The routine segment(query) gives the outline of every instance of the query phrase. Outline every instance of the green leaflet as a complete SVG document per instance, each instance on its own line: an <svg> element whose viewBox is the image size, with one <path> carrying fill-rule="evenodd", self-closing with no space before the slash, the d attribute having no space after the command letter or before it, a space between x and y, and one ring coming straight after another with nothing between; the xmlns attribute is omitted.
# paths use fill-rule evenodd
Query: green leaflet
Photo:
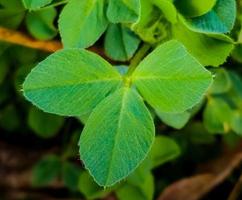
<svg viewBox="0 0 242 200"><path fill-rule="evenodd" d="M175 0L175 4L178 8L181 13L188 17L197 17L205 14L211 10L214 6L217 0L202 0L204 1L198 0Z"/></svg>
<svg viewBox="0 0 242 200"><path fill-rule="evenodd" d="M51 55L45 60L38 64L38 66L33 69L26 79L23 86L24 91L24 95L27 99L46 112L69 116L79 116L89 112L103 99L113 90L119 86L122 80L120 74L109 64L100 57L95 54L85 50L75 49L65 49L57 52Z"/></svg>
<svg viewBox="0 0 242 200"><path fill-rule="evenodd" d="M12 1L6 0L1 0L0 3L1 8L0 9L0 25L4 27L14 29L18 28L18 27L24 18L25 13L25 9L22 4L20 0L10 0Z"/></svg>
<svg viewBox="0 0 242 200"><path fill-rule="evenodd" d="M86 199L101 199L105 197L111 192L113 188L104 188L99 186L93 179L87 171L83 171L80 176L79 181L78 187L81 192L82 193L83 193Z"/></svg>
<svg viewBox="0 0 242 200"><path fill-rule="evenodd" d="M53 24L56 17L57 13L55 8L51 8L43 10L34 12L29 12L26 17L26 26L31 35L38 39L43 40L48 40L53 38L57 33L57 31Z"/></svg>
<svg viewBox="0 0 242 200"><path fill-rule="evenodd" d="M152 200L153 198L155 187L154 182L154 178L151 172L147 173L149 174L144 174L145 178L145 180L137 185L129 184L125 184L121 187L116 190L116 194L119 200L135 200L133 199L142 200Z"/></svg>
<svg viewBox="0 0 242 200"><path fill-rule="evenodd" d="M150 0L152 3L160 9L166 18L169 22L174 23L177 21L177 12L175 7L172 1L170 0Z"/></svg>
<svg viewBox="0 0 242 200"><path fill-rule="evenodd" d="M96 42L106 29L108 25L108 22L106 18L105 12L105 0L71 0L64 8L60 16L59 21L59 29L61 37L65 47L69 48L70 47L76 47L85 48L90 46Z"/></svg>
<svg viewBox="0 0 242 200"><path fill-rule="evenodd" d="M46 113L43 112L33 107L31 107L28 117L28 124L33 131L39 136L45 138L54 137L52 136L56 135L62 126L64 122L64 118L63 118L59 116L53 115Z"/></svg>
<svg viewBox="0 0 242 200"><path fill-rule="evenodd" d="M158 166L175 159L176 158L181 155L181 150L177 143L172 139L166 136L157 136L151 150L149 155L151 156L152 165L152 169L153 168L159 167Z"/></svg>
<svg viewBox="0 0 242 200"><path fill-rule="evenodd" d="M227 92L231 89L232 86L229 74L225 69L219 69L215 71L215 77L213 83L210 88L209 91L210 94L221 94Z"/></svg>
<svg viewBox="0 0 242 200"><path fill-rule="evenodd" d="M172 27L173 35L173 37L183 43L186 47L189 52L190 53L202 64L206 66L211 66L209 65L216 67L224 63L232 50L234 46L232 39L227 38L226 36L220 35L220 37L211 37L211 35L206 35L201 33L197 33L190 30L185 26L183 25L184 21L181 17L179 18L179 22Z"/></svg>
<svg viewBox="0 0 242 200"><path fill-rule="evenodd" d="M21 124L21 119L19 115L15 106L11 104L6 106L2 109L0 111L0 127L5 130L9 132L17 131L19 128ZM6 98L6 94L2 94L2 93L1 94L0 103L2 99ZM6 92L9 91L9 87L8 90ZM1 92L5 92L5 91L1 91Z"/></svg>
<svg viewBox="0 0 242 200"><path fill-rule="evenodd" d="M107 10L107 16L109 21L113 23L132 23L138 20L139 15L140 11L140 0L109 0L109 2Z"/></svg>
<svg viewBox="0 0 242 200"><path fill-rule="evenodd" d="M230 124L232 115L232 110L228 103L221 98L217 98L213 97L215 98L209 98L209 100L204 111L203 116L204 124L207 130L212 133L224 133L228 132L230 128Z"/></svg>
<svg viewBox="0 0 242 200"><path fill-rule="evenodd" d="M159 8L155 7L150 1L145 0L141 0L141 11L140 16L138 21L131 26L131 29L144 41L153 44L160 42L163 40L165 40L170 37L170 24L167 20L166 17L170 19L170 20L174 20L173 15L172 16L168 16L168 14L164 15L161 13L161 9L165 9L165 4L156 4L160 7Z"/></svg>
<svg viewBox="0 0 242 200"><path fill-rule="evenodd" d="M22 0L23 3L25 8L29 9L30 10L35 10L40 9L40 8L45 6L51 3L53 0Z"/></svg>
<svg viewBox="0 0 242 200"><path fill-rule="evenodd" d="M77 191L78 189L79 178L81 174L81 167L78 166L70 162L64 162L62 168L62 175L65 186L69 188L69 189L73 191Z"/></svg>
<svg viewBox="0 0 242 200"><path fill-rule="evenodd" d="M165 113L157 111L156 112L157 114L160 119L166 124L174 128L179 129L183 128L189 120L191 116L191 113L187 111L186 111L182 113Z"/></svg>
<svg viewBox="0 0 242 200"><path fill-rule="evenodd" d="M105 42L104 46L106 54L114 60L125 61L129 60L134 54L138 47L140 43L140 39L128 28L123 26L120 24L111 24L108 28L107 32L105 36Z"/></svg>
<svg viewBox="0 0 242 200"><path fill-rule="evenodd" d="M239 111L234 111L232 115L231 123L231 127L233 131L235 131L238 135L242 136L242 112L241 110Z"/></svg>
<svg viewBox="0 0 242 200"><path fill-rule="evenodd" d="M232 29L235 22L236 16L236 4L235 0L217 0L217 2L213 9L205 15L190 19L187 20L187 26L192 30L197 32L208 33L226 33L230 31Z"/></svg>
<svg viewBox="0 0 242 200"><path fill-rule="evenodd" d="M209 71L203 68L201 64L188 53L182 44L173 40L164 44L163 44L157 48L141 62L134 72L132 77L132 81L145 99L150 105L162 112L181 113L197 104L201 100L204 93L206 92L212 81L212 77Z"/></svg>
<svg viewBox="0 0 242 200"><path fill-rule="evenodd" d="M53 180L57 178L61 171L61 163L62 165L60 158L55 155L48 155L41 160L34 166L32 174L32 185L36 187L39 187L46 186L52 182Z"/></svg>
<svg viewBox="0 0 242 200"><path fill-rule="evenodd" d="M110 186L114 184L130 174L140 163L146 156L150 149L154 139L154 125L151 116L142 99L136 92L129 88L123 88L108 97L97 106L89 118L83 131L80 140L80 155L83 160L86 167L95 179L98 184L104 186Z"/></svg>

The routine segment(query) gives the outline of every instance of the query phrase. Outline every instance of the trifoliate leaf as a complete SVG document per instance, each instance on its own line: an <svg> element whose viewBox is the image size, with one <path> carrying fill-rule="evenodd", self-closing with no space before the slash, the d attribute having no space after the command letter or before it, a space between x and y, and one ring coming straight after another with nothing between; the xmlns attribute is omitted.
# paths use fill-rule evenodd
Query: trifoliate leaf
<svg viewBox="0 0 242 200"><path fill-rule="evenodd" d="M60 16L59 23L59 28L61 37L65 47L69 48L70 47L76 47L85 48L90 46L96 42L106 29L108 25L108 22L106 18L105 11L105 0L71 0L64 8Z"/></svg>
<svg viewBox="0 0 242 200"><path fill-rule="evenodd" d="M78 189L79 178L81 175L81 167L78 166L72 163L68 162L64 162L63 164L62 171L62 175L65 186L69 188L69 189L73 191L77 191Z"/></svg>
<svg viewBox="0 0 242 200"><path fill-rule="evenodd" d="M202 0L204 1L198 0L175 0L175 4L176 6L182 14L188 17L197 17L205 14L211 10L214 6L217 0Z"/></svg>
<svg viewBox="0 0 242 200"><path fill-rule="evenodd" d="M101 199L105 197L111 192L113 188L104 188L99 186L93 179L87 171L83 171L80 176L79 178L79 182L78 187L81 192L86 198L87 199Z"/></svg>
<svg viewBox="0 0 242 200"><path fill-rule="evenodd" d="M48 155L42 159L33 167L32 178L32 183L34 187L41 187L46 186L56 179L60 174L61 170L61 161L59 157L55 155Z"/></svg>
<svg viewBox="0 0 242 200"><path fill-rule="evenodd" d="M212 77L209 71L208 71L193 57L189 54L181 43L173 40L159 46L139 64L132 76L132 81L148 103L156 109L162 112L180 113L185 111L197 104L200 101L210 85L212 81Z"/></svg>
<svg viewBox="0 0 242 200"><path fill-rule="evenodd" d="M141 97L133 89L127 88L122 88L102 101L94 110L87 122L80 139L80 155L86 167L99 185L104 186L111 186L129 175L141 162L146 156L150 149L154 139L154 127L152 118Z"/></svg>
<svg viewBox="0 0 242 200"><path fill-rule="evenodd" d="M53 24L56 16L57 14L57 12L55 8L49 8L47 9L46 9L38 11L29 12L26 17L26 25L28 30L31 34L31 35L40 40L48 40L53 38L57 33L57 31Z"/></svg>
<svg viewBox="0 0 242 200"><path fill-rule="evenodd" d="M177 12L175 7L172 1L170 0L151 0L151 2L161 10L167 20L172 23L176 23L177 21Z"/></svg>
<svg viewBox="0 0 242 200"><path fill-rule="evenodd" d="M12 1L6 0L1 0L0 3L0 25L7 28L16 29L21 23L24 18L25 14L25 9L22 4L20 0L10 0Z"/></svg>
<svg viewBox="0 0 242 200"><path fill-rule="evenodd" d="M203 115L204 124L207 130L212 133L224 133L228 132L230 128L230 124L232 115L232 110L228 103L221 98L212 98L210 97L207 104L205 109Z"/></svg>
<svg viewBox="0 0 242 200"><path fill-rule="evenodd" d="M140 11L140 0L109 0L109 2L107 10L107 16L109 21L113 23L132 23L138 20Z"/></svg>
<svg viewBox="0 0 242 200"><path fill-rule="evenodd" d="M59 131L63 124L64 120L62 117L46 113L43 112L33 107L32 107L29 112L28 119L28 124L33 131L39 136L45 138L53 137Z"/></svg>
<svg viewBox="0 0 242 200"><path fill-rule="evenodd" d="M180 18L181 19L178 23L174 25L172 29L173 33L173 37L183 43L187 49L199 62L205 66L214 66L216 67L224 63L232 50L234 46L233 43L232 39L228 40L230 39L226 36L222 36L221 34L220 38L216 38L201 33L197 33L190 30L185 26L183 24L184 21Z"/></svg>
<svg viewBox="0 0 242 200"><path fill-rule="evenodd" d="M235 22L236 16L236 4L235 0L217 0L216 4L212 10L206 14L195 18L189 19L187 21L187 26L193 31L205 33L226 33L230 31L232 29ZM200 2L203 4L204 0Z"/></svg>
<svg viewBox="0 0 242 200"><path fill-rule="evenodd" d="M62 115L73 116L80 116L90 112L93 108L113 90L119 86L122 80L121 75L108 63L100 57L95 54L85 50L75 49L67 49L65 50L61 50L51 55L45 60L38 64L27 77L24 83L23 88L25 97L35 105L46 112Z"/></svg>
<svg viewBox="0 0 242 200"><path fill-rule="evenodd" d="M119 200L132 200L136 199L143 200L151 200L153 199L154 191L154 178L151 172L146 174L144 174L145 180L138 185L134 185L127 183L123 185L115 191Z"/></svg>
<svg viewBox="0 0 242 200"><path fill-rule="evenodd" d="M106 54L111 58L114 60L122 61L126 61L130 59L134 54L138 47L140 43L140 39L129 29L119 24L114 24L110 25L107 31L105 38L105 46L104 44Z"/></svg>
<svg viewBox="0 0 242 200"><path fill-rule="evenodd" d="M180 147L178 145L174 140L168 137L164 136L157 136L150 152L150 154L152 162L152 168L158 167L158 166L174 159L178 157L181 153Z"/></svg>
<svg viewBox="0 0 242 200"><path fill-rule="evenodd" d="M40 8L45 6L51 3L53 0L22 0L25 8L29 9L30 10L35 10L40 9Z"/></svg>
<svg viewBox="0 0 242 200"><path fill-rule="evenodd" d="M154 44L162 41L163 40L168 40L166 39L170 37L170 23L167 21L166 16L161 13L160 8L155 7L150 1L145 0L141 0L141 12L140 17L138 21L132 25L132 29L143 41ZM165 4L162 4L162 9L163 9Z"/></svg>

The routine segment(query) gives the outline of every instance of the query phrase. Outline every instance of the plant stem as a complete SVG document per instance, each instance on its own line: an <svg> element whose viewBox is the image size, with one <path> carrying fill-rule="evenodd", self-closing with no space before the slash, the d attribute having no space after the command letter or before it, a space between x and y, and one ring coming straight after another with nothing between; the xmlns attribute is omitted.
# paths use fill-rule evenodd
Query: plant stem
<svg viewBox="0 0 242 200"><path fill-rule="evenodd" d="M148 51L149 51L151 47L150 44L144 43L143 45L136 54L133 58L130 63L128 73L127 71L127 76L130 76L134 71L140 62L146 55Z"/></svg>
<svg viewBox="0 0 242 200"><path fill-rule="evenodd" d="M235 186L230 195L229 196L228 200L237 200L241 192L242 184L242 174L241 174L238 181Z"/></svg>

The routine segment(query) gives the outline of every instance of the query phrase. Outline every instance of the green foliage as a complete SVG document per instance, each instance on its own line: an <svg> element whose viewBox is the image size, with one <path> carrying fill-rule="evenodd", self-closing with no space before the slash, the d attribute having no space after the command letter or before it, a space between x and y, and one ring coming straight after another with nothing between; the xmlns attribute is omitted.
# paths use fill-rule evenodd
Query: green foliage
<svg viewBox="0 0 242 200"><path fill-rule="evenodd" d="M137 49L140 43L140 39L131 31L126 27L122 25L118 24L111 24L108 28L105 37L105 42L104 46L106 54L111 58L114 60L124 61L128 60L133 56Z"/></svg>
<svg viewBox="0 0 242 200"><path fill-rule="evenodd" d="M63 43L65 47L78 47L85 48L90 46L96 42L106 29L108 24L104 10L105 10L105 0L87 0L83 1L77 0L71 0L65 7L60 16L59 23L59 28ZM83 10L85 12L79 12Z"/></svg>
<svg viewBox="0 0 242 200"><path fill-rule="evenodd" d="M95 108L88 120L81 136L79 146L80 144L80 155L89 171L94 177L98 184L105 186L110 186L122 179L131 173L146 156L153 142L154 136L154 129L152 119L140 96L136 92L124 87L108 97ZM99 160L96 160L96 156L98 156ZM104 112L106 116L102 116ZM101 131L97 132L98 128Z"/></svg>
<svg viewBox="0 0 242 200"><path fill-rule="evenodd" d="M65 48L50 55L0 42L0 130L5 134L17 132L20 138L33 133L44 141L52 142L51 138L55 135L54 144L61 143L58 154L46 156L34 165L32 181L34 187L46 187L58 180L75 195L81 193L88 199L96 199L103 198L112 192L120 200L132 199L149 200L155 199L158 191L176 178L185 176L179 173L184 167L179 165L186 160L192 163L200 162L204 157L205 152L219 151L218 142L222 145L236 146L242 134L242 82L241 78L242 48L242 10L240 1L236 12L236 0L230 0L84 0L0 0L0 25L6 28L17 29L28 33L37 40L61 40ZM162 178L154 176L154 169L164 171ZM68 120L56 115L76 117ZM78 162L78 154L87 172ZM83 129L77 119L86 125ZM39 109L24 100L23 96ZM162 165L170 161L168 168ZM219 141L215 134L221 134ZM92 49L84 50L92 45ZM176 161L179 156L183 157ZM94 50L96 54L89 51Z"/></svg>
<svg viewBox="0 0 242 200"><path fill-rule="evenodd" d="M60 129L62 126L64 121L61 117L45 113L33 107L29 110L28 121L29 126L35 133L41 137L45 138L52 137L57 134Z"/></svg>
<svg viewBox="0 0 242 200"><path fill-rule="evenodd" d="M217 0L215 5L211 11L204 15L190 19L187 20L187 24L189 28L197 32L208 33L226 33L230 31L231 31L235 22L236 14L236 4L235 0Z"/></svg>
<svg viewBox="0 0 242 200"><path fill-rule="evenodd" d="M48 156L39 161L33 169L32 182L33 186L38 187L44 186L49 184L57 178L61 170L61 162L59 158L55 155L48 155Z"/></svg>
<svg viewBox="0 0 242 200"><path fill-rule="evenodd" d="M131 23L137 21L139 17L140 7L140 1L138 0L110 0L108 5L107 12L107 16L109 21L113 23Z"/></svg>
<svg viewBox="0 0 242 200"><path fill-rule="evenodd" d="M188 17L196 17L201 16L205 14L211 10L214 6L217 0L207 0L203 1L195 0L176 0L175 3L175 4L181 12L183 14Z"/></svg>
<svg viewBox="0 0 242 200"><path fill-rule="evenodd" d="M52 39L57 33L57 31L53 24L57 13L55 9L56 8L50 8L44 10L29 12L26 17L26 25L29 32L36 38L41 40L45 40Z"/></svg>
<svg viewBox="0 0 242 200"><path fill-rule="evenodd" d="M25 10L20 0L10 0L12 1L5 0L1 0L0 3L0 25L5 27L14 29L18 27L21 23L24 18L25 12Z"/></svg>
<svg viewBox="0 0 242 200"><path fill-rule="evenodd" d="M133 75L133 83L151 106L162 112L181 113L197 104L201 100L202 96L210 85L212 81L212 78L210 73L202 67L202 65L187 52L183 45L182 45L176 41L171 41L162 45L144 59L137 68Z"/></svg>
<svg viewBox="0 0 242 200"><path fill-rule="evenodd" d="M69 189L73 191L77 191L78 189L79 178L81 173L81 171L80 167L70 162L64 162L62 168L63 179L64 183Z"/></svg>
<svg viewBox="0 0 242 200"><path fill-rule="evenodd" d="M54 0L22 0L25 8L26 8L30 10L36 10L49 4Z"/></svg>
<svg viewBox="0 0 242 200"><path fill-rule="evenodd" d="M164 112L182 112L196 105L201 100L203 95L211 83L211 74L200 65L185 49L178 41L171 41L159 47L142 61L131 76L132 70L123 76L123 84L121 75L106 62L95 55L84 50L72 49L68 49L60 51L50 56L44 61L39 64L27 77L23 86L25 97L43 110L52 113L73 116L80 116L92 112L87 122L80 139L80 154L87 168L98 183L103 186L110 186L127 176L133 171L146 156L152 144L154 137L154 129L152 119L147 109L138 93L129 87L134 84L148 103L157 109ZM104 97L115 89L117 90L106 98ZM153 66L157 66L156 70L150 71ZM101 157L97 163L96 156ZM100 146L104 146L100 152L99 148ZM123 156L127 159L118 159ZM191 91L194 95L191 97ZM125 125L130 122L129 126ZM169 90L173 90L172 94ZM106 113L104 117L102 113Z"/></svg>
<svg viewBox="0 0 242 200"><path fill-rule="evenodd" d="M107 62L96 55L85 50L73 49L67 49L56 52L40 63L27 77L23 86L25 97L42 109L47 112L63 115L72 116L80 116L89 112L114 89L120 85L121 81L121 77L118 72L113 69Z"/></svg>

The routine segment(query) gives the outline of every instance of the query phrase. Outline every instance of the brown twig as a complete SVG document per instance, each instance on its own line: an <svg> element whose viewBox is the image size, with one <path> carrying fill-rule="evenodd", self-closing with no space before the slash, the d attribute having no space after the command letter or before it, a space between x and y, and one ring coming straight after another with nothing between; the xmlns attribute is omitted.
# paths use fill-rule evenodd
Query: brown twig
<svg viewBox="0 0 242 200"><path fill-rule="evenodd" d="M27 47L44 51L49 52L51 53L61 49L63 47L60 41L55 40L47 41L36 40L29 36L24 33L18 32L20 31L11 30L6 28L0 27L0 41ZM118 63L114 61L107 57L104 52L103 49L96 46L91 46L93 47L89 47L88 50L100 55L112 64L116 64Z"/></svg>
<svg viewBox="0 0 242 200"><path fill-rule="evenodd" d="M19 45L27 47L41 50L49 52L53 52L58 50L62 48L62 44L58 41L42 41L36 40L20 32L0 27L0 40L5 42Z"/></svg>
<svg viewBox="0 0 242 200"><path fill-rule="evenodd" d="M233 189L228 199L229 200L237 200L241 192L242 188L242 173L240 177L239 178L239 179Z"/></svg>

